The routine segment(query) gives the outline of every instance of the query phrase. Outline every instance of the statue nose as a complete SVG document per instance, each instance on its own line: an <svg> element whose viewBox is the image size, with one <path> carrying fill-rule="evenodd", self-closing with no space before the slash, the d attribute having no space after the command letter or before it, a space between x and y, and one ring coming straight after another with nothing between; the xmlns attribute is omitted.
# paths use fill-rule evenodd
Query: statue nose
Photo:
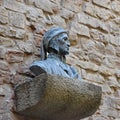
<svg viewBox="0 0 120 120"><path fill-rule="evenodd" d="M70 47L70 43L71 42L67 41L67 46Z"/></svg>

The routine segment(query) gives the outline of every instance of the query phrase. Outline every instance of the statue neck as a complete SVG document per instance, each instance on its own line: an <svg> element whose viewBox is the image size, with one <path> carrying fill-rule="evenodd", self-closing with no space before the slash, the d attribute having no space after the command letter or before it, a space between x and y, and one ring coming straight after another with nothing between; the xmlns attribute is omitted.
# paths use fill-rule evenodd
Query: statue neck
<svg viewBox="0 0 120 120"><path fill-rule="evenodd" d="M48 54L48 58L52 58L62 62L65 63L66 63L66 59L65 56L62 56L58 54L52 52Z"/></svg>

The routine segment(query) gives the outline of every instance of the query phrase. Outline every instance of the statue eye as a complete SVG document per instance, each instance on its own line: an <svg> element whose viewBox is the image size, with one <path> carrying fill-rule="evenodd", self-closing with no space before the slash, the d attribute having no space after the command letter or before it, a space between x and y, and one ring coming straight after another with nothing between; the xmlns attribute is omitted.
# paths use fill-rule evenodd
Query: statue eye
<svg viewBox="0 0 120 120"><path fill-rule="evenodd" d="M66 37L64 37L64 40L67 41L69 39Z"/></svg>

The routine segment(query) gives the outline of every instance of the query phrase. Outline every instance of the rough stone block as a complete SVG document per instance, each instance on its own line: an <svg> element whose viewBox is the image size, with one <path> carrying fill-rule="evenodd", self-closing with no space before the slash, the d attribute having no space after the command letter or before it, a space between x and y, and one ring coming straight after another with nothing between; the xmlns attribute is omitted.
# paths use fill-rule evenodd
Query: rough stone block
<svg viewBox="0 0 120 120"><path fill-rule="evenodd" d="M30 7L28 9L27 7L26 15L28 20L33 21L35 22L37 19L44 16L43 13L43 11L39 9Z"/></svg>
<svg viewBox="0 0 120 120"><path fill-rule="evenodd" d="M67 2L69 1L61 1L62 6L68 10L72 11L76 13L80 11L81 7L80 8L81 1L72 1L74 0Z"/></svg>
<svg viewBox="0 0 120 120"><path fill-rule="evenodd" d="M0 14L4 16L8 16L8 11L2 6L0 6Z"/></svg>
<svg viewBox="0 0 120 120"><path fill-rule="evenodd" d="M95 9L96 16L97 16L101 19L105 20L106 21L110 19L110 18L114 18L115 16L112 12L104 8L99 7L95 6L94 11Z"/></svg>
<svg viewBox="0 0 120 120"><path fill-rule="evenodd" d="M100 42L104 42L102 43L108 44L109 40L108 36L105 34L97 30L93 29L91 29L90 34L93 39L99 41Z"/></svg>
<svg viewBox="0 0 120 120"><path fill-rule="evenodd" d="M105 56L101 54L94 51L89 51L88 56L91 62L98 64L96 65L101 65L102 61L104 57Z"/></svg>
<svg viewBox="0 0 120 120"><path fill-rule="evenodd" d="M92 16L96 17L96 15L95 6L92 4L88 2L87 2L83 4L83 11L88 14Z"/></svg>
<svg viewBox="0 0 120 120"><path fill-rule="evenodd" d="M79 61L78 63L77 61L77 65L81 68L85 69L86 70L94 71L94 72L98 71L98 67L99 68L96 64L88 62L83 61Z"/></svg>
<svg viewBox="0 0 120 120"><path fill-rule="evenodd" d="M102 84L105 82L105 79L103 78L104 77L99 74L88 73L86 76L86 78L87 80L95 83Z"/></svg>
<svg viewBox="0 0 120 120"><path fill-rule="evenodd" d="M66 28L66 24L64 19L61 17L57 15L53 16L52 19L53 23L59 26L63 25L61 26L65 28Z"/></svg>
<svg viewBox="0 0 120 120"><path fill-rule="evenodd" d="M111 6L111 7L114 12L119 14L120 16L120 1L112 1Z"/></svg>
<svg viewBox="0 0 120 120"><path fill-rule="evenodd" d="M2 46L9 47L13 47L15 44L12 39L3 37L0 36L0 45Z"/></svg>
<svg viewBox="0 0 120 120"><path fill-rule="evenodd" d="M5 36L6 34L5 35L6 31L6 28L4 26L0 26L0 34L1 36Z"/></svg>
<svg viewBox="0 0 120 120"><path fill-rule="evenodd" d="M109 31L115 36L119 36L120 30L119 26L116 24L112 22L109 22L108 27L109 25Z"/></svg>
<svg viewBox="0 0 120 120"><path fill-rule="evenodd" d="M1 61L0 59L0 69L5 71L9 71L8 63L4 61Z"/></svg>
<svg viewBox="0 0 120 120"><path fill-rule="evenodd" d="M9 13L9 17L10 25L20 28L24 28L25 26L25 18L24 14L13 12L10 11ZM18 23L18 21L19 21L19 22Z"/></svg>
<svg viewBox="0 0 120 120"><path fill-rule="evenodd" d="M36 0L35 2L35 6L41 9L46 12L51 13L53 13L53 8L57 5L53 3L48 0Z"/></svg>
<svg viewBox="0 0 120 120"><path fill-rule="evenodd" d="M110 35L109 38L109 42L113 45L117 47L119 47L120 45L120 39L119 41L120 36L118 35L119 36Z"/></svg>
<svg viewBox="0 0 120 120"><path fill-rule="evenodd" d="M91 115L97 110L99 105L100 105L101 95L101 87L76 79L65 78L65 77L55 75L41 74L41 75L34 78L29 81L17 85L14 90L15 92L15 101L16 107L15 111L20 114L26 116L28 116L32 118L37 118L43 120L74 120L78 120L81 118L87 117Z"/></svg>
<svg viewBox="0 0 120 120"><path fill-rule="evenodd" d="M0 46L0 59L4 59L5 57L6 49L4 47Z"/></svg>
<svg viewBox="0 0 120 120"><path fill-rule="evenodd" d="M8 22L8 18L4 16L0 15L0 23L5 24L9 23Z"/></svg>
<svg viewBox="0 0 120 120"><path fill-rule="evenodd" d="M115 55L116 53L115 49L111 44L107 44L109 45L106 45L105 49L105 53L109 55Z"/></svg>
<svg viewBox="0 0 120 120"><path fill-rule="evenodd" d="M105 31L106 32L110 31L109 30L106 24L99 20L99 19L89 16L86 14L82 13L78 13L77 16L77 21L80 23L87 25L87 26L91 26L91 27L100 29Z"/></svg>
<svg viewBox="0 0 120 120"><path fill-rule="evenodd" d="M113 68L118 69L116 68L120 69L120 61L119 57L114 56L106 55L103 61L103 63L106 67L111 68Z"/></svg>
<svg viewBox="0 0 120 120"><path fill-rule="evenodd" d="M25 36L25 31L24 30L12 27L8 26L10 27L4 26L0 26L0 35L4 37L4 36L11 37L19 39L23 39Z"/></svg>
<svg viewBox="0 0 120 120"><path fill-rule="evenodd" d="M73 18L74 14L75 13L71 11L64 8L62 8L62 10L60 12L61 17L62 17L69 20L69 19Z"/></svg>
<svg viewBox="0 0 120 120"><path fill-rule="evenodd" d="M25 4L29 5L33 5L34 4L34 0L24 0Z"/></svg>
<svg viewBox="0 0 120 120"><path fill-rule="evenodd" d="M98 72L104 76L110 76L114 74L114 71L105 66L101 65L103 66L100 66Z"/></svg>
<svg viewBox="0 0 120 120"><path fill-rule="evenodd" d="M85 37L90 37L89 30L89 28L88 27L83 25L76 22L73 22L71 26L71 31L72 31L80 35L87 36Z"/></svg>
<svg viewBox="0 0 120 120"><path fill-rule="evenodd" d="M18 63L22 61L23 61L24 53L20 51L16 50L8 50L6 54L6 58L9 63Z"/></svg>
<svg viewBox="0 0 120 120"><path fill-rule="evenodd" d="M3 6L8 9L13 10L18 12L25 13L25 9L26 9L25 5L21 3L14 0L4 0L3 2Z"/></svg>
<svg viewBox="0 0 120 120"><path fill-rule="evenodd" d="M93 0L93 3L98 5L102 7L109 8L110 8L110 5L111 1L109 0Z"/></svg>
<svg viewBox="0 0 120 120"><path fill-rule="evenodd" d="M15 28L11 27L6 28L6 31L5 32L7 36L19 39L23 39L24 38L26 33L25 34L25 30Z"/></svg>
<svg viewBox="0 0 120 120"><path fill-rule="evenodd" d="M30 54L34 52L34 47L32 46L34 46L33 42L29 41L24 42L22 41L17 41L17 43L19 47L19 49L23 52L27 54Z"/></svg>

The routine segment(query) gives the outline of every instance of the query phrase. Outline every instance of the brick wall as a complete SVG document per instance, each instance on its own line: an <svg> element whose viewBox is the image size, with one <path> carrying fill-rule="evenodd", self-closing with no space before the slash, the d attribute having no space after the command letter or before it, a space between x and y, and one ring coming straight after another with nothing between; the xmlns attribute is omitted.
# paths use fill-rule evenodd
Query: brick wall
<svg viewBox="0 0 120 120"><path fill-rule="evenodd" d="M32 120L34 119L25 118L16 114L11 112L13 105L13 100L14 96L13 89L14 85L23 81L24 76L28 73L28 68L31 63L41 57L39 52L41 39L44 32L52 26L60 26L65 28L69 30L70 38L71 43L70 54L67 58L68 64L71 64L77 68L83 79L87 81L98 85L102 87L103 92L101 105L98 111L94 115L82 120L120 120L120 1L118 0L0 0L0 120Z"/></svg>

